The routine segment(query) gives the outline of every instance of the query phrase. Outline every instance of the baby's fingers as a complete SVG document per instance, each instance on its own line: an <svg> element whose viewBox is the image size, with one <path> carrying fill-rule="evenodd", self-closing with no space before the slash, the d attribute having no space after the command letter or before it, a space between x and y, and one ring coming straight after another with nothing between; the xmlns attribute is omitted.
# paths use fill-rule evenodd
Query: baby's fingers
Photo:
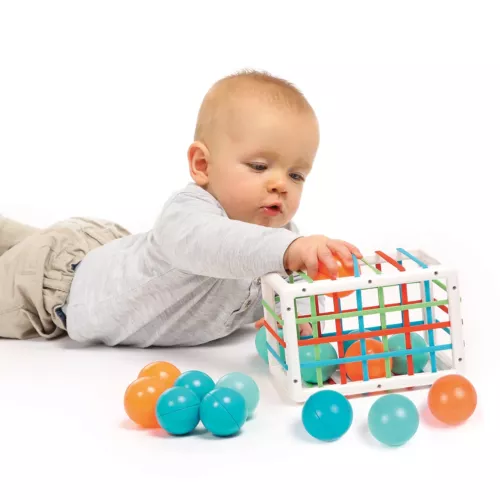
<svg viewBox="0 0 500 500"><path fill-rule="evenodd" d="M341 242L344 243L351 253L355 255L357 258L361 259L363 256L359 249L354 245L348 242L344 241Z"/></svg>
<svg viewBox="0 0 500 500"><path fill-rule="evenodd" d="M311 248L308 252L304 257L304 264L306 268L306 272L313 280L317 276L318 272L318 256L316 248Z"/></svg>
<svg viewBox="0 0 500 500"><path fill-rule="evenodd" d="M338 255L338 256L347 267L353 267L353 262L351 252L349 248L345 244L345 243L338 240L327 240L327 246L330 250L332 252Z"/></svg>
<svg viewBox="0 0 500 500"><path fill-rule="evenodd" d="M325 266L328 272L324 274L326 274L333 279L337 278L338 272L338 267L332 253L329 248L326 246L321 248L318 252L318 257L320 261L320 273L321 271L321 267Z"/></svg>

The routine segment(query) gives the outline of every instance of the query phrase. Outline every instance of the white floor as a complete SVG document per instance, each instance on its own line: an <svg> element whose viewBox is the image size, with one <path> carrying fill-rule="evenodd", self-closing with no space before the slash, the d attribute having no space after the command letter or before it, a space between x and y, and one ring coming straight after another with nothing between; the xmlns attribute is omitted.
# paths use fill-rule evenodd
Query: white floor
<svg viewBox="0 0 500 500"><path fill-rule="evenodd" d="M169 498L174 491L184 498L195 498L217 491L217 498L268 496L275 490L283 497L290 492L309 492L323 486L333 492L366 491L373 498L388 498L387 484L397 489L405 482L405 498L437 494L440 489L447 494L457 491L465 492L482 480L472 478L469 470L484 447L482 387L477 387L480 399L477 413L464 425L455 429L436 426L425 410L426 389L407 393L421 410L421 425L413 439L403 447L395 449L385 448L374 441L366 429L367 412L375 397L352 400L355 421L347 434L336 443L321 443L308 436L301 424L301 408L281 399L269 381L265 365L256 354L253 341L255 330L250 329L221 342L199 348L140 350L136 349L80 346L67 339L56 341L0 341L0 498L107 498L143 498L149 492L159 498ZM236 437L223 439L211 437L202 427L193 435L186 437L167 436L164 432L139 430L126 418L122 403L124 390L145 364L158 359L168 360L184 371L194 369L205 371L216 380L230 371L243 371L254 377L261 389L261 399L257 414Z"/></svg>

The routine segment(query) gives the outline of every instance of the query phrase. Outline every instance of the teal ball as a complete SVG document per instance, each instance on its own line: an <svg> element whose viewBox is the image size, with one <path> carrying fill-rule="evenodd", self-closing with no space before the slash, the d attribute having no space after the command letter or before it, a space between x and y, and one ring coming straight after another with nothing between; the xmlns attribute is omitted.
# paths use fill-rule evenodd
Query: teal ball
<svg viewBox="0 0 500 500"><path fill-rule="evenodd" d="M328 343L323 343L316 346L312 345L299 346L299 359L301 364L318 361L316 358L316 347L319 347L319 361L336 360L338 356L336 351L332 345ZM318 376L316 367L301 367L301 376L304 381L313 384L319 384ZM321 366L321 382L324 382L330 378L337 369L338 365L328 365L326 366Z"/></svg>
<svg viewBox="0 0 500 500"><path fill-rule="evenodd" d="M224 387L232 389L238 392L244 397L249 418L253 415L258 405L260 398L260 391L257 384L253 378L246 374L238 372L234 372L226 375L217 382L216 387Z"/></svg>
<svg viewBox="0 0 500 500"><path fill-rule="evenodd" d="M232 389L224 387L216 387L213 391L209 392L204 398L201 403L200 410L200 418L202 423L209 432L219 437L225 437L237 434L245 423L248 414L244 397L238 392Z"/></svg>
<svg viewBox="0 0 500 500"><path fill-rule="evenodd" d="M335 441L342 437L350 428L353 420L353 412L351 404L345 396L333 390L324 390L313 394L307 400L302 410L302 423L307 432L313 437L322 441Z"/></svg>
<svg viewBox="0 0 500 500"><path fill-rule="evenodd" d="M268 365L269 361L268 357L274 355L269 353L266 342L267 342L267 330L265 327L261 327L258 331L255 338L255 346L258 354ZM285 363L285 349L279 343L279 349L277 352L282 362ZM278 329L278 336L283 340L283 333L282 329Z"/></svg>
<svg viewBox="0 0 500 500"><path fill-rule="evenodd" d="M200 420L200 400L196 394L190 389L182 387L172 387L161 394L157 401L155 411L157 420L160 426L169 433L175 435L184 435L194 431Z"/></svg>
<svg viewBox="0 0 500 500"><path fill-rule="evenodd" d="M401 446L411 439L416 432L419 426L419 416L418 411L414 403L408 397L398 394L389 394L381 397L374 402L369 411L368 418L368 425L371 435L380 442L388 446L396 447Z"/></svg>
<svg viewBox="0 0 500 500"><path fill-rule="evenodd" d="M388 342L389 350L394 352L407 350L406 345L406 338L405 334L398 334L390 337ZM392 372L397 375L406 374L408 373L408 366L407 355L393 357ZM429 359L429 353L420 353L412 355L413 359L414 371L416 373L422 372ZM427 348L428 346L422 336L415 332L411 332L411 342L412 348Z"/></svg>
<svg viewBox="0 0 500 500"><path fill-rule="evenodd" d="M175 387L184 387L192 390L198 397L201 401L207 393L211 391L215 387L215 383L211 377L205 373L197 370L193 370L182 373L176 380L174 384Z"/></svg>

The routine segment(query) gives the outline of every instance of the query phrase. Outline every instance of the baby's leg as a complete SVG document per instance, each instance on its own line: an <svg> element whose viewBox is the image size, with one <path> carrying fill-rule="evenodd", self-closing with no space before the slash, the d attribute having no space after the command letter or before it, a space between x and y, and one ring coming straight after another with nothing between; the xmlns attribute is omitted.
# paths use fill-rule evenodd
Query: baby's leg
<svg viewBox="0 0 500 500"><path fill-rule="evenodd" d="M8 250L26 238L35 233L38 229L4 217L0 215L0 256L4 254Z"/></svg>
<svg viewBox="0 0 500 500"><path fill-rule="evenodd" d="M48 339L57 337L66 333L65 323L62 308L67 298L73 277L75 267L91 250L129 233L119 225L102 221L78 218L73 218L55 224L43 230L32 230L30 235L22 238L21 233L26 234L29 229L17 231L16 224L11 225L11 221L3 219L4 225L12 229L20 241L0 256L0 338L23 339L40 336ZM9 236L9 241L13 242L13 238Z"/></svg>
<svg viewBox="0 0 500 500"><path fill-rule="evenodd" d="M23 339L34 337L38 335L37 331L44 331L43 318L48 318L43 302L43 287L44 263L49 260L51 251L49 245L39 237L39 233L35 232L30 236L26 237L13 246L0 257L0 338Z"/></svg>

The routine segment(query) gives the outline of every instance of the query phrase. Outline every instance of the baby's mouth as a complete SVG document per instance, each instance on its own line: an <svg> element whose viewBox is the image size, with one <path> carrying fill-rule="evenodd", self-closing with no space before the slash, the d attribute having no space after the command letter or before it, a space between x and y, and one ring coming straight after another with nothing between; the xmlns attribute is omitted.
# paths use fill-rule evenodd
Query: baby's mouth
<svg viewBox="0 0 500 500"><path fill-rule="evenodd" d="M263 207L264 212L268 215L273 216L275 216L281 213L281 207L277 205L271 205L269 206Z"/></svg>

